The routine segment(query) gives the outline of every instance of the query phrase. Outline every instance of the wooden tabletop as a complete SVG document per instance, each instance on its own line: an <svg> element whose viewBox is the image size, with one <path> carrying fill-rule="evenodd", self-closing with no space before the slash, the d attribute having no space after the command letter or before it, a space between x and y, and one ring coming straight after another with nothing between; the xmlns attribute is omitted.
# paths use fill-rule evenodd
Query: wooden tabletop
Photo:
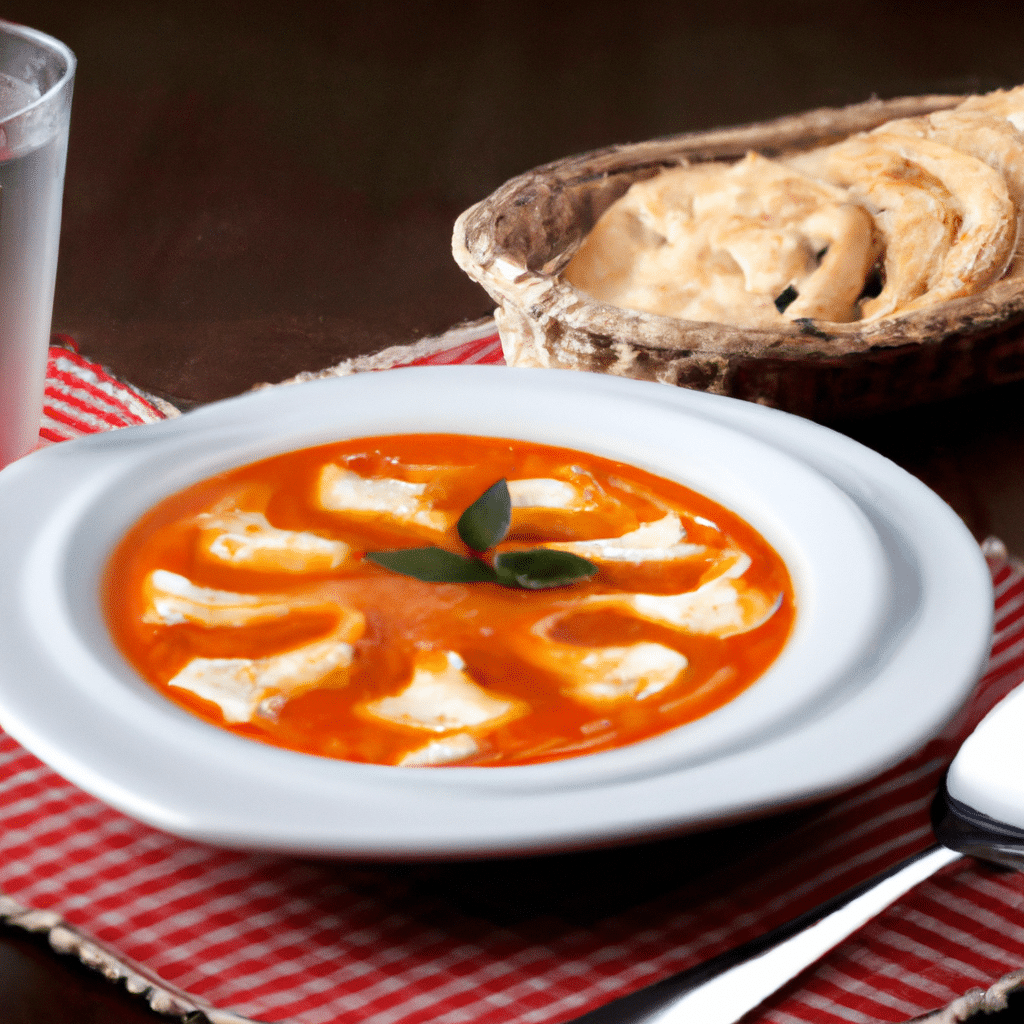
<svg viewBox="0 0 1024 1024"><path fill-rule="evenodd" d="M427 335L488 314L492 303L451 261L450 234L455 216L508 178L537 164L611 143L752 121L806 109L901 95L982 91L1024 82L1024 19L1003 3L976 2L948 10L935 2L866 0L852 8L810 0L722 0L718 3L440 0L299 0L267 6L235 0L92 0L9 0L3 15L53 33L78 55L54 329L74 336L83 353L144 388L188 407ZM954 401L836 426L903 465L945 497L979 539L993 533L1024 556L1024 382ZM49 952L43 942L0 929L0 1017L18 1024L156 1021L145 1005L90 972Z"/></svg>

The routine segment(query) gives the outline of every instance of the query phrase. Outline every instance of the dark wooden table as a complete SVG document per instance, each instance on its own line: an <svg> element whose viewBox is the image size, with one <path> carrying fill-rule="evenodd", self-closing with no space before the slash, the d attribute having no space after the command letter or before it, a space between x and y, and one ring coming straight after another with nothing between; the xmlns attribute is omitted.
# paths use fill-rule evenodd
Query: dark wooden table
<svg viewBox="0 0 1024 1024"><path fill-rule="evenodd" d="M92 0L9 0L2 15L56 34L77 52L78 61L54 327L75 337L84 353L147 389L187 407L445 329L490 313L491 303L454 265L448 248L452 223L459 212L520 170L605 144L749 121L814 107L915 93L980 91L1024 82L1024 19L1009 4L976 2L948 9L933 2L865 0L851 9L814 0L722 0L717 4L557 0L297 1L259 6L239 0ZM979 538L994 533L1024 556L1024 383L956 401L837 426L914 472L948 500ZM0 928L0 1018L7 1024L153 1022L145 1005L33 939Z"/></svg>

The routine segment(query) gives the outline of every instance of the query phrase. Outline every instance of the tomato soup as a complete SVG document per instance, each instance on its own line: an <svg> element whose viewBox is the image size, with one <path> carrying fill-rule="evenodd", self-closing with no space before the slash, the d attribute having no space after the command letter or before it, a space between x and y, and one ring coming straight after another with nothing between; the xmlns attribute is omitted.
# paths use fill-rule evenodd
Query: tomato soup
<svg viewBox="0 0 1024 1024"><path fill-rule="evenodd" d="M691 489L626 464L568 449L508 439L432 434L363 438L287 453L210 478L162 501L131 529L111 556L103 596L112 636L129 661L161 693L198 716L239 735L310 754L359 762L409 766L495 766L534 763L604 751L652 737L716 710L756 681L784 648L795 618L793 587L783 560L757 531L735 514ZM464 525L484 493L500 495L506 516L486 542L466 543ZM548 563L562 558L583 568L568 580L552 579ZM410 553L428 565L427 572L403 568Z"/></svg>

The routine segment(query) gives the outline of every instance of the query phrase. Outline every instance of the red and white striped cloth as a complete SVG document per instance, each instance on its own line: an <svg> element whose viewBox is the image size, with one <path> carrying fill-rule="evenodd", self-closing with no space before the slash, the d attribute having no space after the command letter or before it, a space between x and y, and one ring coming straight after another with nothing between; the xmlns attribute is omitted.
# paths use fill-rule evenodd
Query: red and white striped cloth
<svg viewBox="0 0 1024 1024"><path fill-rule="evenodd" d="M948 730L911 758L855 790L811 808L740 828L739 837L713 834L629 849L500 864L397 866L314 862L231 852L176 839L128 819L65 782L4 734L0 739L0 915L16 919L15 905L54 913L19 918L38 928L57 917L207 1005L227 1011L214 1020L246 1018L299 1024L555 1024L754 937L929 844L928 807L942 772L967 729L1024 677L1024 573L999 555L989 559L996 588L996 630L991 663L971 703ZM869 1024L901 1021L935 1010L1024 967L1024 876L965 860L923 884L772 1001L754 1020L774 1024ZM75 353L55 347L51 355L43 438L50 441L159 418L167 411ZM502 361L493 328L392 352L370 366ZM738 860L722 854L741 843L751 852Z"/></svg>
<svg viewBox="0 0 1024 1024"><path fill-rule="evenodd" d="M44 445L125 426L159 421L171 411L165 404L163 409L150 398L113 377L101 367L83 358L70 338L57 335L58 344L52 345L48 353L45 402L40 432L40 444Z"/></svg>

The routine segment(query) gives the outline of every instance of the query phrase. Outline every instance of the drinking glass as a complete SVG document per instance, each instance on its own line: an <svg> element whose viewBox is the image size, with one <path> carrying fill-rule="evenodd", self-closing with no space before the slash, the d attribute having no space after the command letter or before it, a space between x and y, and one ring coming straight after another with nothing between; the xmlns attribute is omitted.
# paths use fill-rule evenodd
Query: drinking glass
<svg viewBox="0 0 1024 1024"><path fill-rule="evenodd" d="M0 20L0 468L30 451L38 444L54 293L71 101L76 59L68 47L40 32Z"/></svg>

